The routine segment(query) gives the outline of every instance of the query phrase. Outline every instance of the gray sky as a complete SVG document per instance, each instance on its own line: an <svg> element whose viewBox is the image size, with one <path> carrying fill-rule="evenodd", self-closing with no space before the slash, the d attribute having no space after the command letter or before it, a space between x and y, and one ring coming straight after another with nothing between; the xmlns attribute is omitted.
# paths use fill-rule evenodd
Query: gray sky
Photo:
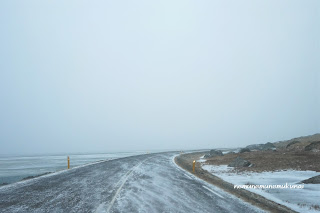
<svg viewBox="0 0 320 213"><path fill-rule="evenodd" d="M281 140L320 132L320 74L320 0L294 1L223 1L206 0L200 1L109 1L105 0L75 1L25 1L5 0L0 2L0 146L0 154L30 154L35 153L117 151L137 150L230 147Z"/></svg>

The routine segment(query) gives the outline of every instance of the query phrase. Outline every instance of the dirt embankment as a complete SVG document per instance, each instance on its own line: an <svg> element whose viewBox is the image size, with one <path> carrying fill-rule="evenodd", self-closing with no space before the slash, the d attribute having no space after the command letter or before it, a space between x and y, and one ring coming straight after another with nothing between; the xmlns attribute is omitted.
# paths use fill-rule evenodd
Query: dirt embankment
<svg viewBox="0 0 320 213"><path fill-rule="evenodd" d="M196 163L195 173L193 173L192 168L192 164L193 160L197 160L206 153L200 151L199 153L195 153L183 154L176 157L175 161L177 165L205 181L221 188L227 192L232 194L247 202L259 207L270 212L282 213L289 212L296 212L284 206L269 200L259 195L249 191L242 189L235 189L233 184L229 183L218 177L213 175L205 170L202 169L199 162Z"/></svg>

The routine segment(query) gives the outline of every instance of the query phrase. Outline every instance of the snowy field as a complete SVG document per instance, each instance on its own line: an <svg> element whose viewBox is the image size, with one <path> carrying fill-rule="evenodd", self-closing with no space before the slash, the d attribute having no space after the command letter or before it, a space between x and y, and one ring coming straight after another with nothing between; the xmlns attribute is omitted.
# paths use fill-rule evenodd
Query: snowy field
<svg viewBox="0 0 320 213"><path fill-rule="evenodd" d="M203 162L202 168L230 183L237 185L279 185L298 186L304 188L267 188L261 189L255 188L251 188L245 189L261 195L271 200L286 206L296 211L301 212L320 212L320 184L300 184L301 181L320 174L319 172L309 171L296 171L292 170L271 172L263 172L259 173L255 172L245 172L237 173L233 172L231 168L226 165L217 166L213 165L205 165ZM204 159L199 161L204 162Z"/></svg>

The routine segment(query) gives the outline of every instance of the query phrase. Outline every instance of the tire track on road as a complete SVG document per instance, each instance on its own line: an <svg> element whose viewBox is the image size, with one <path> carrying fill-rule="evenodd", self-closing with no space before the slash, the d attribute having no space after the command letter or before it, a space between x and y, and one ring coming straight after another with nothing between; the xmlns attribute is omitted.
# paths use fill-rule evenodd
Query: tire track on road
<svg viewBox="0 0 320 213"><path fill-rule="evenodd" d="M145 159L139 163L131 169L116 183L114 187L117 187L121 182L121 184L116 191L106 211L105 210L105 203L100 204L96 210L95 212L98 213L106 212L109 213L113 205L121 191L121 190L126 182L134 171L143 163L147 160L151 158L150 157Z"/></svg>

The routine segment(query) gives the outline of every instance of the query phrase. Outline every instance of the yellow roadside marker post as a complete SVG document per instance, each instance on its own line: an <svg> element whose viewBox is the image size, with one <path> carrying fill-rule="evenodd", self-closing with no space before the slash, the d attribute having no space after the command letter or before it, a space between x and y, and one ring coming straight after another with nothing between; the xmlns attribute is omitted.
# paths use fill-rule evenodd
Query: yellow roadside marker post
<svg viewBox="0 0 320 213"><path fill-rule="evenodd" d="M68 163L68 169L70 169L70 160L69 155L67 159Z"/></svg>
<svg viewBox="0 0 320 213"><path fill-rule="evenodd" d="M195 173L195 165L196 161L194 159L193 164L193 173Z"/></svg>

